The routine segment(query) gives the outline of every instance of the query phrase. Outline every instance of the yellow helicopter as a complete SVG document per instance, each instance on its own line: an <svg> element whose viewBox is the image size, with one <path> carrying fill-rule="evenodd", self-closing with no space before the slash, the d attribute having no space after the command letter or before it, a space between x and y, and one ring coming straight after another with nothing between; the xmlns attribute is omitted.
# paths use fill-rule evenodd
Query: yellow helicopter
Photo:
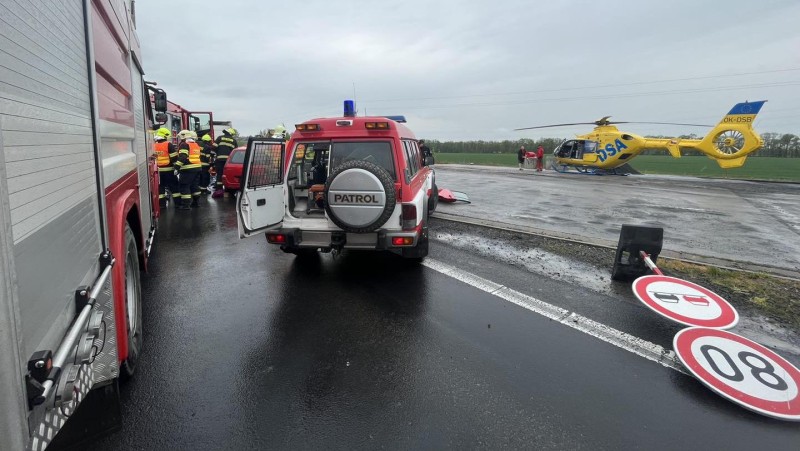
<svg viewBox="0 0 800 451"><path fill-rule="evenodd" d="M754 119L766 101L759 101L738 103L728 113L703 139L689 139L677 138L665 139L647 138L620 131L614 124L636 123L712 127L708 125L656 122L609 122L610 115L593 122L583 123L557 124L516 129L525 130L577 125L596 125L593 131L562 142L554 151L553 169L559 172L568 172L571 168L583 173L616 173L615 169L625 164L646 149L665 149L675 158L681 158L681 149L690 149L698 151L715 160L724 169L741 167L749 154L762 147L764 141L755 131L752 126Z"/></svg>

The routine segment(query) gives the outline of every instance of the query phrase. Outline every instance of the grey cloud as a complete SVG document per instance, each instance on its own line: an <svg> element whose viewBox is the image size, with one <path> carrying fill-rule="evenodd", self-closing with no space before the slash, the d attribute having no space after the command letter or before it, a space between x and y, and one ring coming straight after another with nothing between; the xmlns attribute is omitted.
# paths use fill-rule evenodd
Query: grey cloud
<svg viewBox="0 0 800 451"><path fill-rule="evenodd" d="M231 0L224 3L201 1L137 2L138 22L148 78L158 81L173 100L191 109L210 109L246 133L281 123L292 124L314 116L340 114L342 99L353 97L354 83L361 113L406 114L418 135L441 139L512 139L523 136L512 128L540 124L588 120L610 114L620 119L674 121L717 120L737 101L769 99L756 125L759 131L798 132L798 110L788 111L800 101L800 89L783 83L800 82L800 70L723 78L726 74L800 68L795 56L800 44L794 19L800 16L800 4L794 1L755 2L739 0L708 5L694 1L654 2L492 1L460 2L455 1L351 2L308 1L282 3ZM697 131L656 127L632 131L663 134ZM683 79L704 76L715 78L636 85L648 81ZM540 132L546 136L565 136L583 129ZM612 84L628 84L616 87L558 90ZM719 90L720 86L752 86Z"/></svg>

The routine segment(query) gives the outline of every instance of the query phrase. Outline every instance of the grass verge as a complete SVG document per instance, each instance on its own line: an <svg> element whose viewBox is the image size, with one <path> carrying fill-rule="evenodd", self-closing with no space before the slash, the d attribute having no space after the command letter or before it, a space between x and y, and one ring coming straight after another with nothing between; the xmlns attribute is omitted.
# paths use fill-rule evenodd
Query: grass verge
<svg viewBox="0 0 800 451"><path fill-rule="evenodd" d="M734 169L725 170L720 168L716 162L704 156L687 156L677 159L664 155L640 155L630 161L630 165L639 172L646 174L661 174L736 179L768 180L800 182L800 158L754 157L748 158L743 167ZM516 154L453 153L455 154L435 153L436 164L467 164L513 167L518 166ZM549 167L551 155L546 155L545 167Z"/></svg>
<svg viewBox="0 0 800 451"><path fill-rule="evenodd" d="M766 274L744 272L671 260L661 259L658 266L671 276L683 278L708 287L735 304L747 306L779 322L790 326L796 329L800 329L800 282L791 280L777 278Z"/></svg>

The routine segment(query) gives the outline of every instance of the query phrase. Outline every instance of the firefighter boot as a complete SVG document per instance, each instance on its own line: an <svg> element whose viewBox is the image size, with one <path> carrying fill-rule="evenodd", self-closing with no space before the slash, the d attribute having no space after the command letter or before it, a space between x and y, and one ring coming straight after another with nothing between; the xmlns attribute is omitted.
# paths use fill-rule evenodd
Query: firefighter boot
<svg viewBox="0 0 800 451"><path fill-rule="evenodd" d="M190 210L191 208L190 204L192 199L182 198L180 204L177 208L180 210Z"/></svg>
<svg viewBox="0 0 800 451"><path fill-rule="evenodd" d="M195 196L194 194L192 197L191 205L190 203L190 208L198 208L199 206L199 195Z"/></svg>

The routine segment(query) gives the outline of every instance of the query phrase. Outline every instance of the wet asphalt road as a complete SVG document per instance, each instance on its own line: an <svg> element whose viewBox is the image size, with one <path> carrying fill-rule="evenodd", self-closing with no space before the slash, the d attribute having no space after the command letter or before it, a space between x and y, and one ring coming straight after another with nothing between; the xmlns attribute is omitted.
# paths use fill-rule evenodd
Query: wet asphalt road
<svg viewBox="0 0 800 451"><path fill-rule="evenodd" d="M208 205L191 212L166 212L161 221L149 274L144 277L145 350L135 379L122 387L124 427L86 448L96 450L171 449L520 448L553 449L798 449L800 426L755 415L714 395L695 380L547 319L425 267L408 265L391 255L355 253L301 260L266 245L262 236L238 241L231 200L209 200ZM498 261L464 247L437 240L431 243L432 258L476 273L543 300L569 308L666 347L678 328L642 313L644 309L622 295L551 279ZM438 232L446 233L446 223L433 225Z"/></svg>
<svg viewBox="0 0 800 451"><path fill-rule="evenodd" d="M441 212L528 226L565 237L589 240L616 246L621 224L651 225L664 228L664 248L687 258L710 257L780 268L788 271L782 274L800 278L800 184L756 182L733 180L651 175L607 176L560 174L551 170L540 173L512 168L454 165L438 165L436 169L438 186L468 193L473 204L442 205Z"/></svg>

